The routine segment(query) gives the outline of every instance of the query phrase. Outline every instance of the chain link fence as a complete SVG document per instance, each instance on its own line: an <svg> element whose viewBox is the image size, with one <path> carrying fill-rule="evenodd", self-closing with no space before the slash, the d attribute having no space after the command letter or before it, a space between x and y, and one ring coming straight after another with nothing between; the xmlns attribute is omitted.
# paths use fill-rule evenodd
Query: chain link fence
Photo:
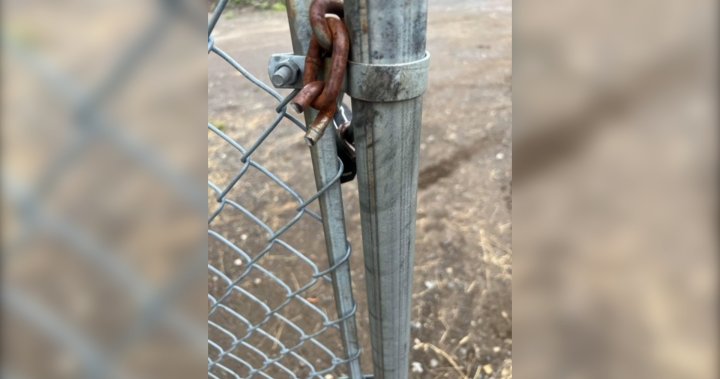
<svg viewBox="0 0 720 379"><path fill-rule="evenodd" d="M160 55L152 64L170 71L161 42L168 29L177 27L175 20L188 20L185 2L157 1L154 16L144 21L125 49L118 48L117 60L91 89L23 44L3 39L3 55L32 73L26 77L43 90L42 95L18 92L16 97L55 98L65 124L49 119L58 115L23 107L24 115L39 132L25 137L29 149L16 154L25 162L43 161L30 184L15 172L3 172L3 202L17 217L18 229L3 247L4 264L30 278L41 278L49 284L45 293L31 286L10 285L2 294L3 310L24 327L11 329L26 350L52 346L81 363L68 371L67 377L163 377L148 367L164 362L153 354L182 341L194 348L204 344L204 330L198 330L192 316L203 307L189 306L190 312L178 310L177 299L197 277L195 268L204 250L189 234L164 242L156 232L162 228L180 230L205 204L190 175L169 162L187 152L172 150L163 143L180 135L164 128L157 136L147 124L135 126L117 114L129 117L115 102L135 74L142 85L138 102L162 110L153 89L167 89L180 79L143 73L146 57ZM247 124L227 126L208 121L208 321L207 334L208 376L214 378L360 378L360 352L355 324L356 306L351 292L349 261L352 250L345 233L340 185L344 165L336 153L333 133L327 133L309 152L302 139L305 123L286 111L296 91L282 94L269 87L214 42L212 34L229 1L220 1L208 20L208 54L238 76L227 76L228 81L243 82L244 90L230 92L249 110ZM149 176L151 192L135 191L135 199L166 204L161 216L142 213L121 217L122 210L148 208L146 203L113 203L126 198L121 193ZM12 360L20 369L3 367L3 377L49 377L30 356ZM170 354L172 377L185 377L192 352ZM144 338L161 323L171 331L167 345L148 347ZM178 120L160 123L168 129L189 118L187 112L175 111ZM242 103L249 93L264 93L265 102ZM118 308L126 305L134 309L126 324L122 322ZM151 255L136 244L149 241L155 244ZM69 314L53 311L56 301L67 305ZM43 337L33 339L22 336L30 331ZM12 128L11 135L22 136L22 128ZM114 181L106 174L122 171ZM103 212L110 203L110 222ZM134 376L134 369L152 374ZM188 40L178 40L182 52ZM21 80L16 88L29 88ZM138 266L149 263L155 270ZM102 277L102 286L92 280ZM151 218L156 224L142 223Z"/></svg>
<svg viewBox="0 0 720 379"><path fill-rule="evenodd" d="M243 77L231 76L226 80L243 80L245 86L230 95L244 101L243 93L259 91L271 101L261 103L266 108L254 113L251 101L247 101L237 110L243 123L208 122L209 154L208 202L209 206L208 232L209 236L208 278L208 377L215 378L318 378L338 377L359 369L359 349L343 340L343 332L354 334L355 305L345 314L338 312L337 297L350 294L349 284L341 289L335 278L339 271L346 270L351 252L351 245L345 239L345 248L340 257L328 253L319 201L331 187L338 186L343 167L339 161L337 175L316 188L307 148L293 150L292 145L302 142L305 123L286 111L297 90L283 96L255 76L215 42L213 32L228 3L220 0L209 19L208 32L208 52L212 59L221 59L229 70L234 70Z"/></svg>

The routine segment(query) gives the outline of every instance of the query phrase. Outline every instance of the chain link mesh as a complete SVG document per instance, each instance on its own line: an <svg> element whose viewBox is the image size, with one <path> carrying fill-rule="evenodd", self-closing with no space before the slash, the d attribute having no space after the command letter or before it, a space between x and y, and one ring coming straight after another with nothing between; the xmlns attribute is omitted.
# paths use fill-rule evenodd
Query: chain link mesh
<svg viewBox="0 0 720 379"><path fill-rule="evenodd" d="M284 96L265 84L215 43L212 33L228 2L220 1L210 18L208 29L208 52L212 59L219 58L243 77L246 85L239 93L235 89L229 96L242 97L244 106L233 108L242 113L243 126L233 127L238 114L233 114L230 128L223 122L208 122L209 150L208 199L209 203L208 364L208 377L217 378L334 378L347 373L346 365L360 357L346 355L340 332L341 324L355 315L355 309L344 315L337 315L330 274L349 260L351 248L348 242L345 256L331 265L327 261L322 222L316 201L328 188L339 181L343 169L341 161L336 177L316 191L308 151L301 143L305 124L287 111L287 106L298 90ZM256 103L254 99L262 96L273 101Z"/></svg>

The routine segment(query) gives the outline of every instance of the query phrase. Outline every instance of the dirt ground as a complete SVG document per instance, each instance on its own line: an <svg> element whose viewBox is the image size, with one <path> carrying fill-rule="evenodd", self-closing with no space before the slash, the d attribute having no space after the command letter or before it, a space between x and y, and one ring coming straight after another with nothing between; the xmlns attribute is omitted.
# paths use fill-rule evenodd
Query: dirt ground
<svg viewBox="0 0 720 379"><path fill-rule="evenodd" d="M511 104L512 52L511 1L430 0L427 48L432 55L429 87L424 102L418 205L416 254L412 319L413 323L412 378L512 378L511 235ZM208 112L210 121L245 146L253 142L273 117L274 101L217 57L210 56L208 72ZM214 43L235 58L257 77L267 83L267 59L273 53L292 51L284 12L241 11L220 20ZM298 129L284 120L253 157L305 196L312 194L314 189L308 153ZM292 209L282 205L288 195L272 192L274 185L260 174L242 179L230 195L274 228L281 226L292 214ZM358 325L364 351L369 351L367 311L365 303L359 212L356 182L342 185L348 233L354 251L351 263L358 308ZM224 185L242 167L237 152L209 133L209 180ZM263 233L241 217L224 210L214 229L253 252L253 233ZM303 222L288 237L298 249L321 261L325 251L311 221ZM221 246L211 243L209 259L214 267L222 266L229 277L239 270L234 260ZM303 284L302 273L290 265L280 264L274 268L282 277L289 266L288 281ZM222 292L218 279L210 278L210 292ZM362 361L365 372L373 371L367 353ZM323 304L331 301L318 290L318 301ZM211 211L218 206L211 202Z"/></svg>

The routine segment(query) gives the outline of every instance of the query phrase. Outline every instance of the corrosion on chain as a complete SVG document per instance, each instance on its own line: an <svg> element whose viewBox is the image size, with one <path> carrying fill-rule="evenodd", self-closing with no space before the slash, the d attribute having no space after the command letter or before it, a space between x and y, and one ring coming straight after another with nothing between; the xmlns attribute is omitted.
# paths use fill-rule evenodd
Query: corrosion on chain
<svg viewBox="0 0 720 379"><path fill-rule="evenodd" d="M305 140L310 145L314 145L332 120L337 108L337 99L340 94L345 77L350 45L348 31L342 19L342 2L337 0L314 0L310 7L310 17L313 33L305 62L305 70L303 78L304 87L293 100L292 104L298 112L302 112L309 106L318 110L319 114L306 132ZM323 81L318 75L323 66L329 74L327 80ZM331 62L330 67L324 67L326 59L331 52Z"/></svg>
<svg viewBox="0 0 720 379"><path fill-rule="evenodd" d="M321 47L327 50L331 50L333 43L333 36L325 17L326 14L334 14L341 18L344 16L344 8L342 0L313 0L310 6L309 12L311 28Z"/></svg>

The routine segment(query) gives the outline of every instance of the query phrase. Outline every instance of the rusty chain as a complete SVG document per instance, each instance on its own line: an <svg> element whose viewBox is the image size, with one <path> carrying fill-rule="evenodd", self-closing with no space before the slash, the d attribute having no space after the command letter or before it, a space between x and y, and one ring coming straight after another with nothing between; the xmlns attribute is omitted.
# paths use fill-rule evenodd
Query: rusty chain
<svg viewBox="0 0 720 379"><path fill-rule="evenodd" d="M344 5L342 0L317 0L312 2L309 11L310 21L313 34L317 39L320 45L327 50L331 50L332 46L333 35L325 19L325 14L334 14L342 19L344 15Z"/></svg>
<svg viewBox="0 0 720 379"><path fill-rule="evenodd" d="M350 46L349 35L343 20L343 2L338 0L314 0L310 7L310 21L313 32L305 61L305 71L303 77L303 88L293 100L292 104L298 112L302 113L308 106L319 110L318 116L307 130L305 137L306 142L312 146L319 140L337 112L337 100L341 92L345 77ZM322 71L326 74L327 80L317 77ZM326 67L326 59L330 56L330 67Z"/></svg>

